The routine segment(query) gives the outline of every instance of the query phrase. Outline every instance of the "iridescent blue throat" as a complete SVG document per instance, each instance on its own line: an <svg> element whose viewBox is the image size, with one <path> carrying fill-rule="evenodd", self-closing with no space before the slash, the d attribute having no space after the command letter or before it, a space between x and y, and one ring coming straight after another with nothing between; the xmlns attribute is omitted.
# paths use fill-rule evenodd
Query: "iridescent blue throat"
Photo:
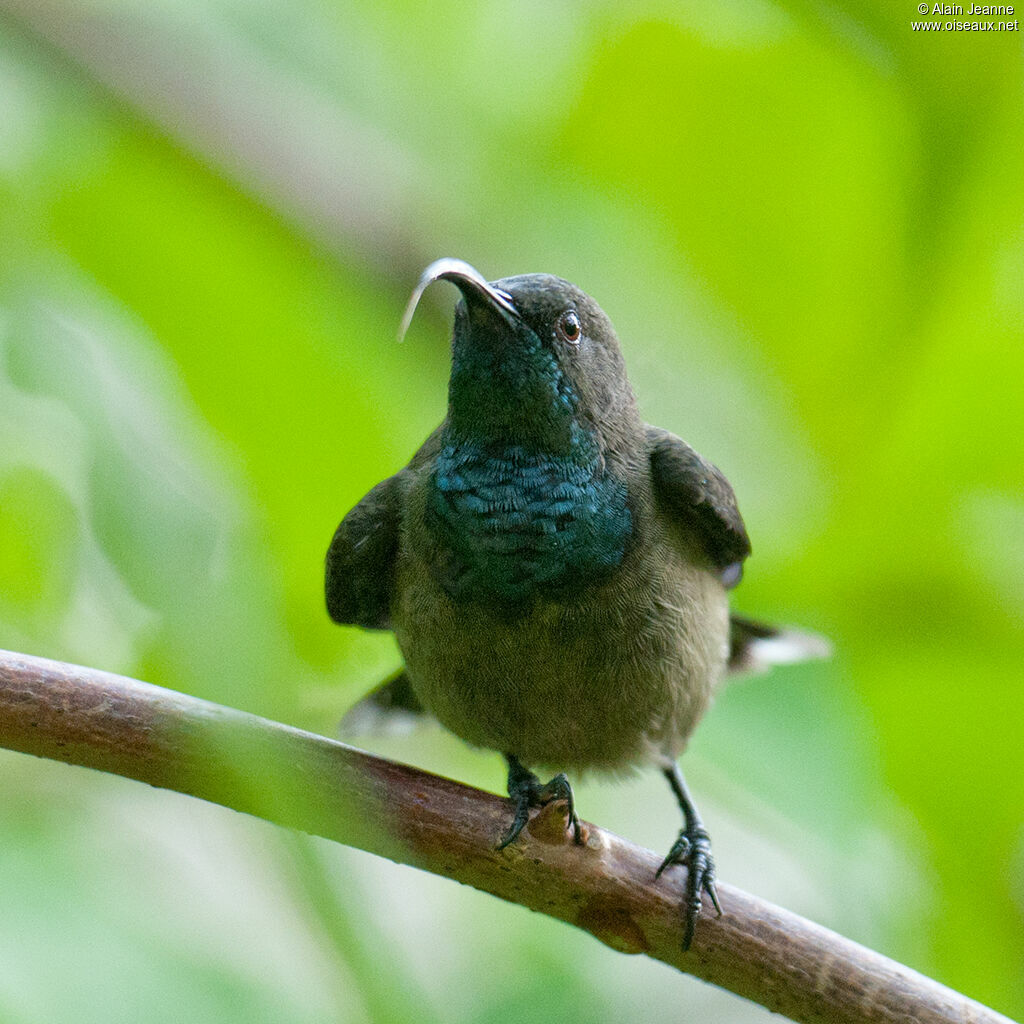
<svg viewBox="0 0 1024 1024"><path fill-rule="evenodd" d="M633 532L625 482L607 472L594 438L574 421L570 453L552 456L515 445L498 447L448 438L437 458L428 502L427 521L438 543L433 572L455 601L514 604L599 582L620 564Z"/></svg>

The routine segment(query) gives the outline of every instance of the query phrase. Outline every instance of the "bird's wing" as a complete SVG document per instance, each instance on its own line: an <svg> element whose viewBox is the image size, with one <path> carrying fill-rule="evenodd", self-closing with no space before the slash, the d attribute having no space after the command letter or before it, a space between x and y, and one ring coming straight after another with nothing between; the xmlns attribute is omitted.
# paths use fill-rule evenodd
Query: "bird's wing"
<svg viewBox="0 0 1024 1024"><path fill-rule="evenodd" d="M409 732L421 722L431 719L416 696L406 673L403 669L396 675L378 686L349 709L342 718L339 727L339 733L343 738L371 734L401 734Z"/></svg>
<svg viewBox="0 0 1024 1024"><path fill-rule="evenodd" d="M647 447L656 491L677 519L698 537L707 555L719 571L723 583L730 588L740 581L743 560L750 554L750 542L731 487L722 473L677 436L659 428L648 426L646 430Z"/></svg>
<svg viewBox="0 0 1024 1024"><path fill-rule="evenodd" d="M337 528L327 553L325 567L325 588L328 613L335 622L377 629L390 629L390 610L400 526L400 495L397 474L379 483L346 515Z"/></svg>

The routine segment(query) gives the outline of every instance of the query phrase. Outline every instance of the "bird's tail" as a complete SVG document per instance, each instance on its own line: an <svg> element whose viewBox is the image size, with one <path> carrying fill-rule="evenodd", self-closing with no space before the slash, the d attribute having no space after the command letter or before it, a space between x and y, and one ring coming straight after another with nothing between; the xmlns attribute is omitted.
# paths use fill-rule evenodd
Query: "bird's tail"
<svg viewBox="0 0 1024 1024"><path fill-rule="evenodd" d="M382 683L348 710L339 723L338 734L342 738L370 735L399 735L409 733L428 716L412 689L411 682L403 669L394 676Z"/></svg>
<svg viewBox="0 0 1024 1024"><path fill-rule="evenodd" d="M743 673L764 671L774 665L789 664L828 657L832 651L828 641L820 635L788 628L772 626L733 614L730 620L730 650L728 669L730 673Z"/></svg>

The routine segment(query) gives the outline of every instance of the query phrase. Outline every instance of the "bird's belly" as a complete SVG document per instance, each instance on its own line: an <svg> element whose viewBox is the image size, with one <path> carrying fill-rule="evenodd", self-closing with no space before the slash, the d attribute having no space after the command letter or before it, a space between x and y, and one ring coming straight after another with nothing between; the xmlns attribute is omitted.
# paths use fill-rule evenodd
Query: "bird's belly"
<svg viewBox="0 0 1024 1024"><path fill-rule="evenodd" d="M418 584L395 588L401 596L392 620L415 691L425 707L453 732L473 744L517 755L527 766L621 772L654 759L677 756L708 703L725 666L728 615L724 590L713 576L674 554L656 559L632 558L610 581L571 601L540 600L510 619L483 605L457 603L420 567L399 569Z"/></svg>

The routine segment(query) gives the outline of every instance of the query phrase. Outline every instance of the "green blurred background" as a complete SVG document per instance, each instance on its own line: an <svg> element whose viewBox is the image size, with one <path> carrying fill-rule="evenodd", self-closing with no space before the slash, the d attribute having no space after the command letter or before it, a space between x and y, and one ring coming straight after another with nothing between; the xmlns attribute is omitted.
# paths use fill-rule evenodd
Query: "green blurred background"
<svg viewBox="0 0 1024 1024"><path fill-rule="evenodd" d="M645 417L682 435L730 475L756 549L734 604L746 613L818 629L834 639L834 659L733 685L700 728L684 763L714 837L721 877L848 934L1014 1016L1024 1014L1024 71L1020 33L913 33L916 4L882 0L619 4L496 0L441 5L333 0L97 0L87 3L0 0L0 646L114 670L330 734L351 701L399 663L392 639L329 626L321 601L321 558L337 519L379 479L397 470L444 413L450 289L432 290L404 346L393 341L403 303L422 265L441 254L466 258L490 277L541 269L565 276L595 295L617 324ZM125 780L0 753L0 1021L326 1021L767 1020L768 1012L639 958L622 957L568 928L444 881ZM671 797L658 777L579 786L582 814L662 852L678 827ZM501 760L430 728L417 735L366 741L371 749L500 791Z"/></svg>

